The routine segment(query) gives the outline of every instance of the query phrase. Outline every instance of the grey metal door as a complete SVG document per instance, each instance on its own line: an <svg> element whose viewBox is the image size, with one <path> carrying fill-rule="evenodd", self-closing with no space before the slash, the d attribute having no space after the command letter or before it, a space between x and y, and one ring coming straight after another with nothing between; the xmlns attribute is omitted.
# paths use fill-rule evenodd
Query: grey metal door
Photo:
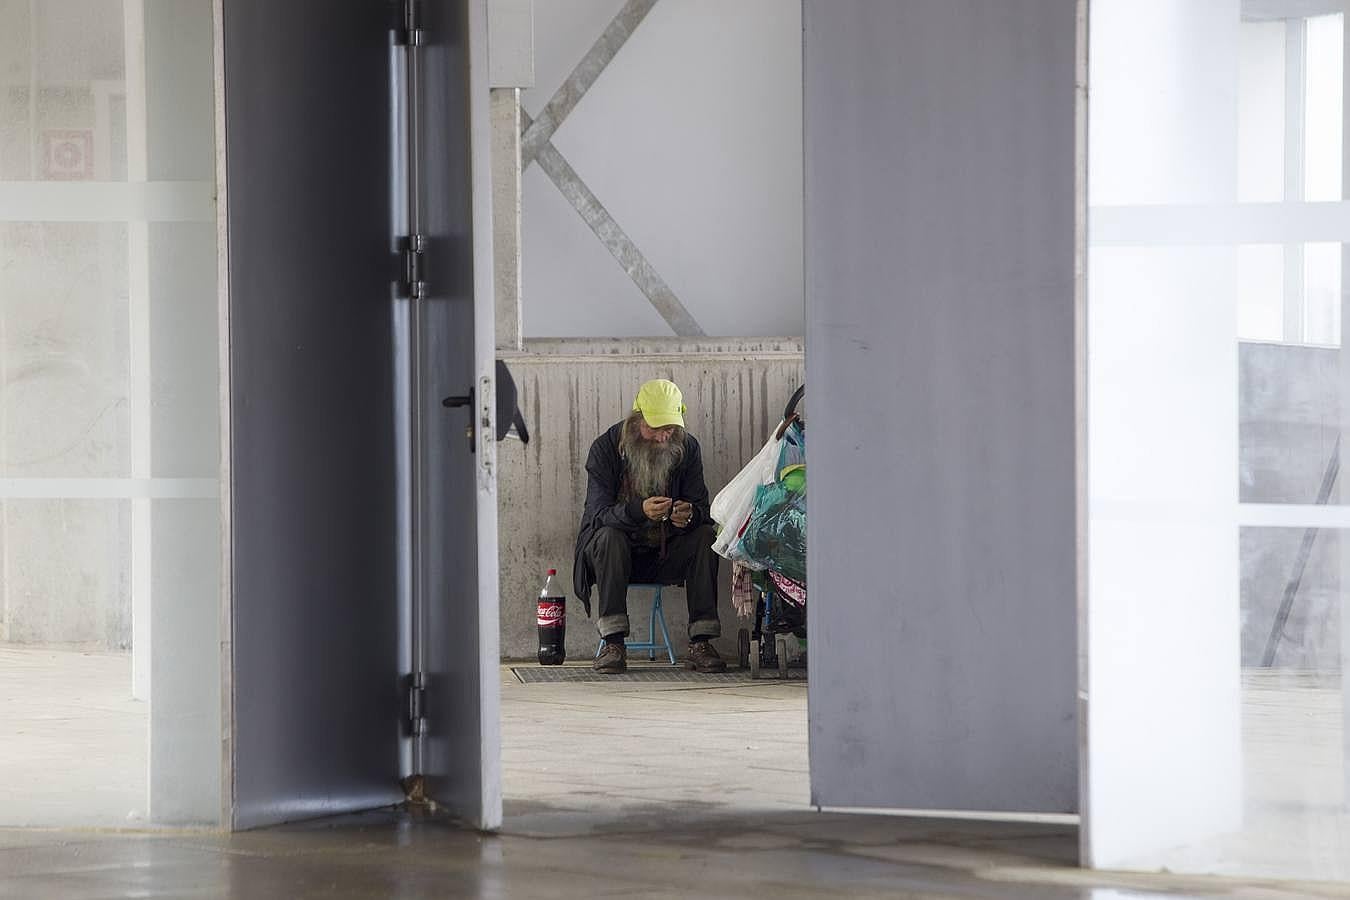
<svg viewBox="0 0 1350 900"><path fill-rule="evenodd" d="M494 352L489 229L487 225L486 3L482 0L422 0L423 35L415 52L419 71L414 138L421 146L415 188L419 229L425 238L422 266L426 284L416 312L415 444L417 632L415 649L426 684L425 721L417 753L429 796L457 817L482 829L500 824L497 550L495 472Z"/></svg>
<svg viewBox="0 0 1350 900"><path fill-rule="evenodd" d="M398 600L397 454L392 326L390 6L377 0L336 4L322 0L225 0L222 4L229 296L229 538L232 551L231 824L240 828L397 802L402 713Z"/></svg>

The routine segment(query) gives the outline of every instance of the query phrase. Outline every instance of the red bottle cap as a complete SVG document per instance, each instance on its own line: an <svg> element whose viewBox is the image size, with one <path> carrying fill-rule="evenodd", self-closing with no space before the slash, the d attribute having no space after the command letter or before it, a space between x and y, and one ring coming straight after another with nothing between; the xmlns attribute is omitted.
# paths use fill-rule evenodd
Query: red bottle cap
<svg viewBox="0 0 1350 900"><path fill-rule="evenodd" d="M555 569L550 568L547 573L549 576L553 576L557 574Z"/></svg>

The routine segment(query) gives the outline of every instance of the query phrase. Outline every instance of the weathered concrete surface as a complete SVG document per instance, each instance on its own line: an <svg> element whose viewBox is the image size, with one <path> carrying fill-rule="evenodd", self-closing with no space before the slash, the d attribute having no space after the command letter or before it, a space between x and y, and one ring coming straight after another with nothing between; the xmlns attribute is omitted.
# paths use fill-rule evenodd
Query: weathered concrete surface
<svg viewBox="0 0 1350 900"><path fill-rule="evenodd" d="M1241 502L1313 504L1339 433L1339 349L1333 348L1243 342L1240 346L1240 498ZM1345 494L1339 481L1328 502L1338 504Z"/></svg>
<svg viewBox="0 0 1350 900"><path fill-rule="evenodd" d="M800 337L769 337L747 338L709 336L700 338L668 337L626 338L622 337L562 338L529 338L522 343L525 353L569 356L681 356L716 354L746 355L792 353L801 355L804 351L804 339ZM503 353L503 358L511 359L509 355Z"/></svg>
<svg viewBox="0 0 1350 900"><path fill-rule="evenodd" d="M490 92L493 243L496 345L498 349L519 350L521 339L521 275L520 224L521 220L520 91L516 88L495 88Z"/></svg>
<svg viewBox="0 0 1350 900"><path fill-rule="evenodd" d="M1243 502L1313 504L1340 431L1339 349L1259 343L1243 343L1240 347L1240 498ZM1317 534L1276 655L1276 666L1332 673L1341 669L1341 626L1340 531L1324 529ZM1241 528L1242 665L1259 666L1274 621L1295 564L1304 528ZM1328 501L1333 504L1344 502L1344 469Z"/></svg>
<svg viewBox="0 0 1350 900"><path fill-rule="evenodd" d="M502 672L504 826L499 836L458 829L445 820L388 811L234 834L150 829L137 817L108 822L137 832L93 831L94 809L128 810L144 792L144 730L126 694L126 668L105 678L99 658L68 654L53 666L44 650L0 651L0 695L19 699L4 722L17 722L23 737L0 742L0 790L0 823L26 821L25 808L70 831L0 829L0 900L126 896L302 898L588 897L713 898L923 897L980 900L1222 897L1243 900L1350 895L1350 885L1254 881L1257 869L1298 870L1302 878L1333 877L1346 860L1346 832L1327 818L1301 817L1287 806L1260 809L1268 798L1290 796L1291 786L1306 785L1308 796L1327 797L1339 732L1325 711L1336 693L1277 678L1247 682L1247 728L1264 751L1247 759L1253 807L1263 814L1247 832L1223 839L1228 860L1242 860L1244 881L1211 877L1096 872L1077 869L1077 827L1059 816L1000 821L997 817L874 816L810 810L806 797L806 701L804 684L774 682L704 687L686 684L520 684L508 668Z"/></svg>
<svg viewBox="0 0 1350 900"><path fill-rule="evenodd" d="M714 494L755 454L779 419L791 392L804 381L804 361L800 352L731 353L567 356L560 354L506 356L521 393L521 407L533 438L529 446L509 440L499 447L499 537L502 602L501 652L504 658L533 657L537 651L535 600L547 569L556 568L569 596L567 646L569 658L587 658L594 652L597 638L594 626L571 591L573 547L586 487L584 468L591 441L628 412L638 385L650 378L669 378L682 387L688 408L687 426L702 444L708 486ZM678 652L684 648L687 613L682 589L670 589L665 598L666 619ZM718 645L725 655L734 654L737 622L728 600L729 566L723 566L720 611L724 636ZM630 608L634 631L645 628L649 599L639 594Z"/></svg>

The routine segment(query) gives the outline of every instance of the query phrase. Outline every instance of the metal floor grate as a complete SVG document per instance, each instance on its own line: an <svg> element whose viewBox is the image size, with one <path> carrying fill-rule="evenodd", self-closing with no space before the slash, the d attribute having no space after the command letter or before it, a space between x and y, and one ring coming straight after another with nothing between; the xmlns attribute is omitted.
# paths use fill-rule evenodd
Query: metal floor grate
<svg viewBox="0 0 1350 900"><path fill-rule="evenodd" d="M708 686L715 685L764 683L780 680L775 673L757 680L752 680L748 671L741 670L718 673L701 674L693 671L674 667L631 668L624 674L610 675L596 673L587 666L512 666L513 673L522 684L602 682L627 683L683 683ZM788 680L806 680L806 670L789 670Z"/></svg>

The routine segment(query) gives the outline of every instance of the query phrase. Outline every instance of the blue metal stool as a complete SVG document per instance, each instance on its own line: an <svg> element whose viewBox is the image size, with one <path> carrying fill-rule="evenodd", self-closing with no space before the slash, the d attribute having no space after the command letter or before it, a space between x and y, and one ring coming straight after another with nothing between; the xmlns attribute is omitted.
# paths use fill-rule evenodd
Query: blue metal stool
<svg viewBox="0 0 1350 900"><path fill-rule="evenodd" d="M648 651L649 660L654 661L657 650L664 650L672 666L676 665L676 659L670 640L662 609L662 593L664 585L652 583L634 583L629 585L629 589L635 588L650 589L653 593L653 600L649 625L649 634L646 642L626 642L627 649L631 651ZM603 647L604 641L602 636L595 652L597 657ZM658 624L662 638L661 644L655 641Z"/></svg>

